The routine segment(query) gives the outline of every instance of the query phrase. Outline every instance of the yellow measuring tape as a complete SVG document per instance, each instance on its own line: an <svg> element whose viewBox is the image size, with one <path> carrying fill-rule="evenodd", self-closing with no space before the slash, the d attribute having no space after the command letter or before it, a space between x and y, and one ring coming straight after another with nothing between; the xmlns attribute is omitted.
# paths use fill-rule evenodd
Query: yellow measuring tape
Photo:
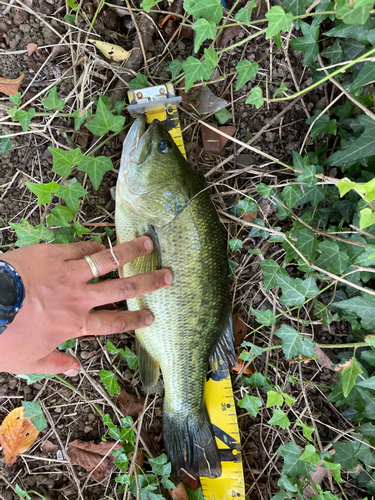
<svg viewBox="0 0 375 500"><path fill-rule="evenodd" d="M222 474L219 478L213 479L201 477L202 490L206 500L227 500L232 499L245 500L245 490L242 461L239 431L232 386L227 360L225 358L217 370L210 370L207 375L207 380L205 388L205 399L216 441L220 454L222 466ZM183 155L186 157L177 107L182 97L176 97L172 83L138 90L132 90L128 92L129 103L128 110L131 115L146 114L148 124L157 119L162 122L169 132Z"/></svg>

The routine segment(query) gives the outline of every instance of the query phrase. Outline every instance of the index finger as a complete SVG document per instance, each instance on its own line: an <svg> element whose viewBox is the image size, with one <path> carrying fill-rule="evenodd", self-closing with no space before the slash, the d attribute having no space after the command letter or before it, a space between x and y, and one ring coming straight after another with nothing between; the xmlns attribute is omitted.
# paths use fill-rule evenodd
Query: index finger
<svg viewBox="0 0 375 500"><path fill-rule="evenodd" d="M153 247L152 241L147 235L128 242L121 243L110 249L93 254L90 256L95 260L101 276L113 271L138 258L151 252ZM87 262L83 259L75 262L75 267L79 261L79 274L86 282L93 278L92 272Z"/></svg>

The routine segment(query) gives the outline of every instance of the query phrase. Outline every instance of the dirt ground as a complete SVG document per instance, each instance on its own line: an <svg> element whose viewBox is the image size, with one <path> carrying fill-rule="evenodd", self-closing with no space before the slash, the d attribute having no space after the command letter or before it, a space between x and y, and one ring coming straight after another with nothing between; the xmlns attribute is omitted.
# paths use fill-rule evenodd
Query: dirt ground
<svg viewBox="0 0 375 500"><path fill-rule="evenodd" d="M0 421L22 401L42 401L54 425L42 432L32 448L11 467L7 467L0 452L0 472L7 481L20 484L26 490L35 490L49 500L79 499L76 483L62 449L75 439L99 443L106 432L101 418L93 407L94 402L106 413L113 414L113 409L99 391L99 370L113 368L105 351L106 338L100 337L76 343L75 353L86 371L69 380L91 403L55 379L49 379L27 386L25 381L4 373L0 373ZM92 70L86 82L85 104L90 96L94 98L116 85L117 75L108 68L91 65L86 61L77 66L72 78L72 45L56 48L62 36L74 42L84 35L77 30L69 35L63 20L66 10L64 1L30 0L28 4L35 13L25 15L7 0L0 4L0 11L8 10L0 19L0 31L7 34L0 41L0 77L15 78L25 75L21 88L26 100L34 97L53 82L58 83L59 97L68 99L68 107L75 110L76 96L70 96L76 80L88 66ZM44 215L44 207L37 206L35 198L25 186L25 181L32 179L48 182L57 178L51 171L52 158L47 147L56 145L51 138L63 145L72 131L72 119L60 119L44 127L35 125L35 133L12 136L14 150L0 157L0 247L6 252L17 239L8 222L19 222L24 218L34 225L39 224ZM320 87L293 105L289 101L263 106L259 111L243 103L250 90L251 82L237 92L229 78L210 86L216 95L233 102L235 137L245 142L272 123L251 145L290 164L293 151L299 151L308 128L304 121L317 109L321 108L328 97L327 86ZM180 107L181 124L190 162L197 165L201 172L207 173L233 153L235 158L208 176L212 198L218 209L228 210L239 199L231 188L255 195L255 186L265 178L281 178L290 174L250 152L238 153L235 143L227 144L221 156L208 155L202 148L199 126L189 113ZM290 439L288 432L267 425L271 413L266 408L255 418L238 408L247 496L253 500L268 500L277 492L282 460L274 454L277 448ZM220 72L230 73L242 58L260 62L263 91L271 96L283 81L287 88L296 91L290 68L301 89L312 83L312 77L302 64L303 56L281 51L262 35L224 55L220 60ZM307 385L306 394L318 427L323 446L336 437L329 426L342 430L348 429L350 424L327 399L328 387L334 385L334 372L311 363L302 367L303 378L318 385ZM245 249L236 259L241 263L237 280L231 279L234 312L240 312L250 328L258 326L251 320L250 307L259 308L267 301L259 286L260 270L258 257L247 254ZM84 184L89 193L80 213L81 223L100 223L92 232L105 238L103 223L114 229L114 204L109 189L116 184L116 170L106 174L97 193L81 172L77 172L77 179ZM172 58L185 58L193 53L193 40L177 38L170 47L171 53L160 57L166 44L156 32L153 45L148 49L149 69L155 83L168 81L171 75L165 71ZM285 390L297 400L298 414L305 411L305 396L287 380L288 375L300 378L298 365L289 365L274 352L266 365L266 357L262 356L255 367L279 383L285 383ZM117 499L113 474L100 483L92 479L87 482L87 471L77 466L72 466L85 500ZM152 403L145 414L144 425L151 445L163 450L162 429L163 392L152 395ZM111 30L100 17L95 24L95 34L130 47L135 36L135 30L126 28ZM323 343L342 342L345 325L336 325L312 327L315 341ZM121 387L142 400L144 396L138 375L124 366L119 371ZM105 145L100 154L109 156L118 168L122 137L117 137ZM348 498L364 498L365 492L352 484L349 475L344 475L342 484ZM22 130L0 112L0 131L17 135ZM134 334L115 335L111 340L115 345L127 346L134 351ZM0 477L0 499L7 500L19 498ZM245 28L224 43L234 43L244 38L251 29ZM268 339L271 330L263 329L255 340L258 346ZM233 374L235 398L241 398L244 392ZM252 170L240 173L233 179L223 181L231 172L251 166ZM30 43L38 44L39 54L27 55L26 46ZM236 227L226 223L227 239L236 237ZM87 58L92 60L93 47L87 47ZM9 99L1 93L0 102L9 105ZM329 478L325 478L323 486L330 488ZM43 111L39 103L35 100L36 111ZM298 445L298 430L293 429L295 439ZM287 111L282 117L276 118L286 107ZM259 246L259 240L248 243Z"/></svg>

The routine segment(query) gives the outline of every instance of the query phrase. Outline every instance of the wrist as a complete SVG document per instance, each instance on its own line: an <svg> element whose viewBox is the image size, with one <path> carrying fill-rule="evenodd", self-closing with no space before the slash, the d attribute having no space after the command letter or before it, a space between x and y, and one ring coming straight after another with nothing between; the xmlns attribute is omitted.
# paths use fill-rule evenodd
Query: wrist
<svg viewBox="0 0 375 500"><path fill-rule="evenodd" d="M6 328L13 320L23 305L25 297L25 291L22 279L14 267L8 263L0 259L0 334L4 332Z"/></svg>

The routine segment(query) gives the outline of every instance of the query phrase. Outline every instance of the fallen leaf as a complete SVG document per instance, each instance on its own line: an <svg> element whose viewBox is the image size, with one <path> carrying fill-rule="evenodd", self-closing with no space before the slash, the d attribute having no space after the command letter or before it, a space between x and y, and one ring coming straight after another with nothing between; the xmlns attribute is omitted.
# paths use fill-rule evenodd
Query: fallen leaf
<svg viewBox="0 0 375 500"><path fill-rule="evenodd" d="M154 439L152 441L146 430L145 425L146 424L142 424L141 432L141 436L143 441L154 457L162 455L162 451L158 444L156 443Z"/></svg>
<svg viewBox="0 0 375 500"><path fill-rule="evenodd" d="M316 359L320 366L331 370L334 371L333 364L334 364L328 356L324 352L321 348L317 347L316 346L314 352L317 357Z"/></svg>
<svg viewBox="0 0 375 500"><path fill-rule="evenodd" d="M139 412L143 410L144 402L136 397L135 395L127 393L123 388L120 393L117 397L117 402L124 416L138 417Z"/></svg>
<svg viewBox="0 0 375 500"><path fill-rule="evenodd" d="M321 484L326 475L327 475L328 469L322 466L322 460L316 465L317 471L313 472L309 472L313 484ZM312 486L308 486L303 490L304 498L309 498L315 494L315 493L311 487ZM336 452L333 449L328 452L332 455Z"/></svg>
<svg viewBox="0 0 375 500"><path fill-rule="evenodd" d="M122 62L128 59L130 55L131 51L128 51L121 47L120 46L92 39L87 40L97 47L99 51L101 51L104 56L113 61L118 62Z"/></svg>
<svg viewBox="0 0 375 500"><path fill-rule="evenodd" d="M181 481L176 488L171 490L172 498L175 500L189 500L189 497L186 491L184 484Z"/></svg>
<svg viewBox="0 0 375 500"><path fill-rule="evenodd" d="M221 47L226 47L229 45L229 41L237 36L238 36L242 29L242 27L240 26L236 26L236 25L231 27L224 30L223 34L220 38L218 42L218 46Z"/></svg>
<svg viewBox="0 0 375 500"><path fill-rule="evenodd" d="M19 455L23 453L29 449L35 441L39 433L39 432L32 423L30 419L24 417L25 408L22 406L9 413L0 426L0 445L2 446L5 457L6 464L11 465L15 463Z"/></svg>
<svg viewBox="0 0 375 500"><path fill-rule="evenodd" d="M38 45L35 43L31 43L27 44L28 57L30 57L35 51L38 56L39 54Z"/></svg>
<svg viewBox="0 0 375 500"><path fill-rule="evenodd" d="M21 25L21 24L25 24L26 21L29 20L30 16L30 14L24 10L18 9L16 9L13 18L13 22L17 27Z"/></svg>
<svg viewBox="0 0 375 500"><path fill-rule="evenodd" d="M254 366L250 364L242 373L242 374L247 375L251 375L255 373L256 371ZM242 369L244 365L244 361L240 359L238 359L238 363L236 366L232 367L232 370L236 372L240 372Z"/></svg>
<svg viewBox="0 0 375 500"><path fill-rule="evenodd" d="M21 75L21 76L16 79L11 79L0 77L0 92L1 92L9 96L9 95L13 95L17 94L21 83L24 78L24 74Z"/></svg>
<svg viewBox="0 0 375 500"><path fill-rule="evenodd" d="M210 90L208 86L202 86L198 88L199 93L198 98L199 103L196 107L197 110L201 115L209 113L215 113L226 106L228 103L227 101L218 97Z"/></svg>
<svg viewBox="0 0 375 500"><path fill-rule="evenodd" d="M343 372L344 369L349 367L352 366L353 362L353 358L352 358L347 361L341 364L334 367L335 372L336 371Z"/></svg>
<svg viewBox="0 0 375 500"><path fill-rule="evenodd" d="M246 222L253 222L254 219L257 218L257 211L256 211L252 213L246 213L240 212L244 214L243 220Z"/></svg>
<svg viewBox="0 0 375 500"><path fill-rule="evenodd" d="M242 316L240 312L238 310L233 316L233 325L234 343L234 347L236 348L240 346L244 340L248 332L248 327L244 321Z"/></svg>
<svg viewBox="0 0 375 500"><path fill-rule="evenodd" d="M76 440L68 444L68 454L72 463L81 466L88 472L94 471L92 475L92 478L99 482L105 479L115 468L114 461L114 457L111 450L113 449L117 450L122 447L114 441L104 441L98 444L91 442L87 442Z"/></svg>
<svg viewBox="0 0 375 500"><path fill-rule="evenodd" d="M203 147L206 152L214 154L220 154L223 149L227 143L229 139L219 134L210 128L203 125L201 127L201 134ZM236 131L236 127L232 126L224 126L218 127L217 124L210 123L210 126L216 128L221 131L230 136L233 136Z"/></svg>
<svg viewBox="0 0 375 500"><path fill-rule="evenodd" d="M180 477L181 480L184 484L188 488L193 491L196 491L201 485L199 477L194 474L195 473L190 472L189 475L184 475Z"/></svg>

